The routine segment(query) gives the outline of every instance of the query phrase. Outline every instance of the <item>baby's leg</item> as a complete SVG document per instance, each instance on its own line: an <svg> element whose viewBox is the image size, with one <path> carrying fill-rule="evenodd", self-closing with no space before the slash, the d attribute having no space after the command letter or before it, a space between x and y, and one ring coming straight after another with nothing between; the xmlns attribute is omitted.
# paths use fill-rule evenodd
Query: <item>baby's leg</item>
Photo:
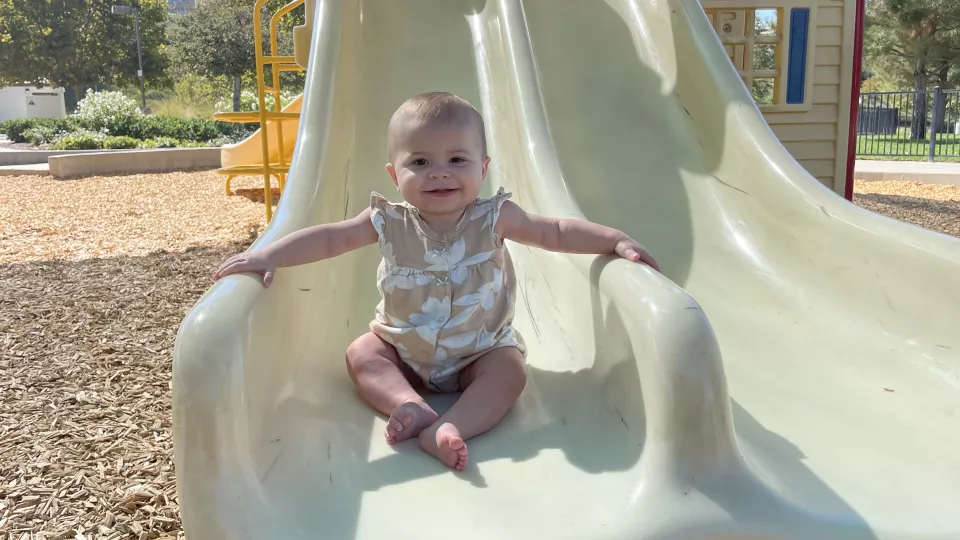
<svg viewBox="0 0 960 540"><path fill-rule="evenodd" d="M523 356L515 347L502 347L490 351L464 369L460 381L464 389L461 396L441 418L420 433L419 442L423 450L433 455L452 468L463 470L467 463L467 449L465 440L485 432L494 427L516 402L527 382Z"/></svg>
<svg viewBox="0 0 960 540"><path fill-rule="evenodd" d="M347 370L362 397L377 410L389 416L385 436L388 443L393 444L414 437L440 417L411 386L418 380L412 369L401 361L394 347L371 332L356 339L348 348L346 354Z"/></svg>

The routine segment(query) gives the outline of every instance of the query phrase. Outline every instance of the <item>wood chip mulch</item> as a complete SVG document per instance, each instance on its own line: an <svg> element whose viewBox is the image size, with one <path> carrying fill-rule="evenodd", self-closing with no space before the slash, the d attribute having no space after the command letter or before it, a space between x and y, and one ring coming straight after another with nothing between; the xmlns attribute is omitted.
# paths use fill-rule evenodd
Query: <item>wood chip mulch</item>
<svg viewBox="0 0 960 540"><path fill-rule="evenodd" d="M62 182L44 177L0 177L0 306L0 540L71 539L182 539L175 489L170 410L171 357L176 331L186 314L210 285L212 272L226 257L247 247L263 228L262 193L255 178L237 179L236 197L224 197L221 177L211 172L102 177ZM960 187L893 183L857 183L856 202L866 208L960 237Z"/></svg>
<svg viewBox="0 0 960 540"><path fill-rule="evenodd" d="M946 234L960 237L960 187L951 185L924 184L917 182L888 181L882 182L870 182L855 180L854 202L868 210Z"/></svg>
<svg viewBox="0 0 960 540"><path fill-rule="evenodd" d="M262 229L263 206L241 196L225 197L221 177L209 172L61 180L38 177L0 177L0 188L7 195L0 204L0 408L0 539L145 539L182 537L173 472L170 382L173 342L183 318L211 283L211 274L226 257L246 248ZM255 191L256 179L237 179L237 189Z"/></svg>

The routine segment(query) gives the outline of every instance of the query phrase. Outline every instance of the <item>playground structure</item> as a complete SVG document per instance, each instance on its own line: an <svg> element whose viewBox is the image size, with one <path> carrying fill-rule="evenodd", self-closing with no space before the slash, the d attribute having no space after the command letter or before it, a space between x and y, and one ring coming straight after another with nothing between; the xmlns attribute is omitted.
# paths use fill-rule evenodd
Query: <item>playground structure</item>
<svg viewBox="0 0 960 540"><path fill-rule="evenodd" d="M227 176L225 184L226 194L231 196L231 180L237 176L254 174L263 176L266 220L269 224L272 217L273 205L271 178L276 178L282 194L290 164L290 158L296 139L302 95L284 108L281 103L281 73L288 71L303 71L307 59L280 55L278 48L278 24L281 18L304 4L304 0L296 0L286 5L273 14L270 20L270 55L264 55L261 26L263 2L257 2L254 11L254 37L258 110L253 112L235 112L214 114L214 119L227 122L250 123L259 123L260 128L248 138L235 144L225 146L221 152L221 165L217 172ZM267 94L273 94L273 110L268 110L266 103ZM265 84L265 67L270 67L271 85Z"/></svg>
<svg viewBox="0 0 960 540"><path fill-rule="evenodd" d="M392 192L383 170L386 122L397 105L412 94L437 89L452 90L478 105L486 119L492 164L485 195L503 185L526 209L543 214L591 219L621 228L651 248L665 273L605 257L557 254L511 245L520 285L516 325L529 342L529 379L521 401L498 428L469 442L474 468L455 475L408 443L392 449L383 440L384 419L361 403L343 367L344 347L365 329L378 299L374 279L378 254L373 247L332 260L280 271L269 290L251 276L230 276L214 285L185 319L177 338L174 368L174 440L181 514L187 537L205 538L493 538L762 538L951 539L960 536L960 352L959 241L861 210L838 197L844 187L820 180L785 148L752 99L697 0L422 0L307 1L307 25L298 29L296 59L310 54L295 144L287 162L284 196L254 251L297 229L354 215L368 204L370 191ZM823 0L827 10L855 3ZM442 410L450 397L429 397Z"/></svg>
<svg viewBox="0 0 960 540"><path fill-rule="evenodd" d="M761 113L780 142L807 171L832 190L851 199L856 128L851 123L856 113L856 96L859 92L863 0L770 0L760 3L737 0L701 0L701 4L731 63L747 87L767 80L773 87L769 103L759 103ZM306 69L309 52L309 25L294 29L296 48L293 56L280 56L277 47L277 22L305 2L293 1L271 17L271 55L263 55L258 29L256 33L257 90L263 113L226 113L214 116L223 121L258 122L261 128L241 143L223 147L220 172L227 175L226 190L230 196L230 181L236 176L254 174L264 177L265 201L273 201L269 189L271 178L276 178L282 191L298 130L300 98L280 111L278 103L270 113L262 105L266 94L280 95L279 72ZM273 71L272 86L264 83L263 68L275 63L280 67ZM759 65L764 48L774 60L773 66ZM314 14L315 2L305 3L307 20ZM272 204L266 204L266 220L272 219ZM768 23L765 32L756 23L763 19Z"/></svg>

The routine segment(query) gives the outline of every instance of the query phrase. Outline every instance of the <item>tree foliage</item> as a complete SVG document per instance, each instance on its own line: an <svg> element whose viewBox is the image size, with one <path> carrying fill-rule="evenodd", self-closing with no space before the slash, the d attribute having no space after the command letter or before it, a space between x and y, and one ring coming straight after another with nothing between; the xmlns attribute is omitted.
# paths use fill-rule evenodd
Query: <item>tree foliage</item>
<svg viewBox="0 0 960 540"><path fill-rule="evenodd" d="M253 3L248 0L203 0L195 10L182 17L174 18L169 30L171 39L174 64L192 72L210 77L226 76L235 78L234 96L235 108L240 100L240 78L251 75L255 69L254 23ZM278 43L281 54L292 54L292 26L303 23L303 7L281 20L278 30ZM269 27L269 16L285 4L282 0L272 0L264 7L261 27L264 54L270 54Z"/></svg>
<svg viewBox="0 0 960 540"><path fill-rule="evenodd" d="M925 91L932 84L949 87L956 77L957 66L960 61L960 3L955 0L871 0L867 6L867 24L864 43L864 53L870 70L877 73L880 84L885 83L892 86L911 87L917 92L912 105L915 112L928 110ZM926 137L926 113L914 114L911 129L911 139L922 139ZM942 108L944 104L939 102L935 107Z"/></svg>
<svg viewBox="0 0 960 540"><path fill-rule="evenodd" d="M760 71L774 71L776 67L776 48L772 45L758 45L753 48L753 69ZM754 79L751 91L755 101L759 104L774 104L774 98L773 94L775 86L773 79ZM756 35L777 35L777 20L775 16L769 17L760 16L759 9L758 14L754 19L754 31Z"/></svg>
<svg viewBox="0 0 960 540"><path fill-rule="evenodd" d="M94 84L130 84L136 82L138 65L134 16L112 15L111 5L133 6L134 0L0 0L0 82L0 86L19 84L51 85L75 89L79 100L85 87ZM162 53L167 5L166 0L139 0L142 53L144 73L148 83L165 84L166 56Z"/></svg>

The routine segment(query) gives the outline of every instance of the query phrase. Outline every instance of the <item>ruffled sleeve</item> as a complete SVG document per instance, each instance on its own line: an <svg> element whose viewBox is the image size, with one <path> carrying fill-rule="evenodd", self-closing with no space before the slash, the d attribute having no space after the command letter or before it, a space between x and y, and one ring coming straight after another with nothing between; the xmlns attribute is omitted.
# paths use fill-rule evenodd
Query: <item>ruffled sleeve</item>
<svg viewBox="0 0 960 540"><path fill-rule="evenodd" d="M511 198L512 194L508 192L501 186L495 195L488 200L491 206L490 215L491 229L496 247L502 247L503 241L496 232L496 225L499 218L501 207L507 200Z"/></svg>
<svg viewBox="0 0 960 540"><path fill-rule="evenodd" d="M389 202L380 194L375 191L371 193L371 201L370 206L371 212L370 217L372 224L376 231L381 245L386 241L386 212Z"/></svg>

